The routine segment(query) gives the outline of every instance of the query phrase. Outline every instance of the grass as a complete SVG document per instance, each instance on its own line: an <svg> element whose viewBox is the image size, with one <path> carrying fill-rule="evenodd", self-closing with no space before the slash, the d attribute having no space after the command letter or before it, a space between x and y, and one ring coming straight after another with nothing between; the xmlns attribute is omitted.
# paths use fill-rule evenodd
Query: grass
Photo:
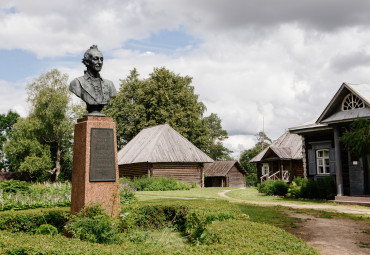
<svg viewBox="0 0 370 255"><path fill-rule="evenodd" d="M278 207L260 207L255 205L232 203L228 201L203 198L192 200L170 200L161 198L150 201L141 201L135 206L160 205L181 205L186 206L191 210L200 213L214 214L225 213L234 215L234 219L228 219L221 221L216 220L207 227L206 235L213 241L209 244L191 245L174 229L170 227L159 229L140 229L129 233L129 238L122 244L105 245L86 242L64 237L60 234L56 236L42 235L32 235L24 233L11 233L0 230L0 254L317 254L315 250L301 240L286 232L281 227L288 227L294 222L280 211Z"/></svg>
<svg viewBox="0 0 370 255"><path fill-rule="evenodd" d="M227 196L238 199L249 201L270 202L285 202L301 204L308 204L312 203L319 204L324 204L337 205L336 203L328 202L324 200L311 200L301 199L287 198L276 196L268 196L262 193L259 193L256 188L250 187L249 188L243 189L239 189L233 190L227 193Z"/></svg>
<svg viewBox="0 0 370 255"><path fill-rule="evenodd" d="M207 199L222 199L217 193L221 192L227 189L230 190L239 189L237 188L226 188L216 187L214 188L196 188L188 190L168 191L140 191L136 192L136 197L141 201L145 201L149 200L160 199L164 197L169 198L181 198L200 199L198 198Z"/></svg>

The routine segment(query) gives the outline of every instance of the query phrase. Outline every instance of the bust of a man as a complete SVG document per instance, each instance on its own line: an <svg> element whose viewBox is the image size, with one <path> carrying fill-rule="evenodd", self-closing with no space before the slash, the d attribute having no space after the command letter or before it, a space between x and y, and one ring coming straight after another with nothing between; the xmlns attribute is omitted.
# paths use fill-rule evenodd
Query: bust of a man
<svg viewBox="0 0 370 255"><path fill-rule="evenodd" d="M101 71L103 64L103 56L96 45L92 45L85 53L82 62L86 66L87 70L85 72L84 76L76 78L71 82L69 87L70 91L80 98L86 103L88 112L87 116L106 116L100 112L104 106L108 104L111 98L115 96L117 93L113 83L110 81L102 78L99 73Z"/></svg>

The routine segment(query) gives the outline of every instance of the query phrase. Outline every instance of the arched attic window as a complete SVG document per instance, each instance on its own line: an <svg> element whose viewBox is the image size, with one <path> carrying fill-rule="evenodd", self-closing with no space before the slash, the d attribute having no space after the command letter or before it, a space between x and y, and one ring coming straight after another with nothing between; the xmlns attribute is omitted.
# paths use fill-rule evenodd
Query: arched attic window
<svg viewBox="0 0 370 255"><path fill-rule="evenodd" d="M355 95L351 93L349 93L344 99L342 103L342 111L350 110L358 108L364 108L365 106L364 102L358 97Z"/></svg>

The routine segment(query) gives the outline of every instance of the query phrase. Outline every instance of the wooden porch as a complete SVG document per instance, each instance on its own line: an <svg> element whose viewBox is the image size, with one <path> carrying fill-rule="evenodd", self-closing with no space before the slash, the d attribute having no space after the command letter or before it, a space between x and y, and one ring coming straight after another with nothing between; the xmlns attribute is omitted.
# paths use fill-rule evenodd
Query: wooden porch
<svg viewBox="0 0 370 255"><path fill-rule="evenodd" d="M362 196L337 196L336 195L335 200L331 200L331 202L334 202L342 204L357 205L366 206L370 207L370 195L366 195Z"/></svg>
<svg viewBox="0 0 370 255"><path fill-rule="evenodd" d="M264 175L260 177L261 182L268 180L279 180L279 179L284 181L285 182L290 182L290 171L288 170L279 170L274 173L270 174L270 173Z"/></svg>

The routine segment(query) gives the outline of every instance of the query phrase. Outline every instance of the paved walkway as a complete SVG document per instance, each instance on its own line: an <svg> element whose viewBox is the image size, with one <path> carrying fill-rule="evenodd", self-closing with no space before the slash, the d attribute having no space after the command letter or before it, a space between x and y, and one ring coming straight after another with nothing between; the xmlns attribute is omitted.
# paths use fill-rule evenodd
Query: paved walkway
<svg viewBox="0 0 370 255"><path fill-rule="evenodd" d="M310 209L326 211L335 212L341 213L356 214L367 216L370 216L370 208L361 206L347 205L338 205L316 204L299 204L287 202L267 202L255 201L251 201L240 199L238 199L227 196L227 193L231 191L232 190L226 190L219 193L218 194L218 195L231 201L238 202L248 203L253 204L271 206L284 206L293 208L298 209Z"/></svg>

